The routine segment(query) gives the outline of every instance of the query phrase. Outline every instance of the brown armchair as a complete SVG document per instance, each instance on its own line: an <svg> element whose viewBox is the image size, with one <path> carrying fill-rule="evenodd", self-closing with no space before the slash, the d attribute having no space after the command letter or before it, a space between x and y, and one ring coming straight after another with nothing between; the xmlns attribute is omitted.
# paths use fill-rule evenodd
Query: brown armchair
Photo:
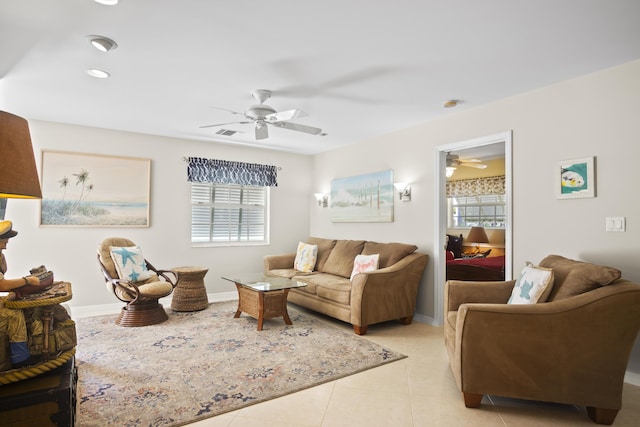
<svg viewBox="0 0 640 427"><path fill-rule="evenodd" d="M98 247L98 261L106 282L107 288L121 301L126 303L116 321L119 326L130 327L145 326L161 323L167 320L168 316L159 300L171 294L177 283L177 278L174 272L166 270L158 270L138 253L126 250L129 248L135 248L136 244L129 239L115 237L103 240ZM123 259L125 264L129 261L129 269L134 261L140 261L140 268L133 270L128 277L120 277L119 273ZM113 253L114 248L118 251L125 250L125 255L119 260L114 260Z"/></svg>
<svg viewBox="0 0 640 427"><path fill-rule="evenodd" d="M500 282L476 282L448 281L445 288L445 314L444 337L452 370L467 407L479 407L484 394L585 406L591 419L600 424L612 424L621 406L624 377L630 353L640 328L640 285L621 279L614 269L576 261L553 255L544 259L539 265L554 269L555 281L549 302L527 305L506 305L516 281Z"/></svg>

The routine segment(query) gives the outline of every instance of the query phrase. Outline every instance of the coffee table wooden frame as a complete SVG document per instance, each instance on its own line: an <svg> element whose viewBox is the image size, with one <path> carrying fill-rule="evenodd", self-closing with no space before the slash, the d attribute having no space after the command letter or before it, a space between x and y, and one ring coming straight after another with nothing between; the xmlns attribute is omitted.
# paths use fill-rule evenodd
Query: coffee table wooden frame
<svg viewBox="0 0 640 427"><path fill-rule="evenodd" d="M233 318L239 318L242 312L243 312L258 320L257 330L262 332L264 319L283 317L285 324L292 325L292 322L289 317L287 309L287 297L290 289L285 289L270 291L258 290L235 282L237 288L239 299L238 304L238 308Z"/></svg>

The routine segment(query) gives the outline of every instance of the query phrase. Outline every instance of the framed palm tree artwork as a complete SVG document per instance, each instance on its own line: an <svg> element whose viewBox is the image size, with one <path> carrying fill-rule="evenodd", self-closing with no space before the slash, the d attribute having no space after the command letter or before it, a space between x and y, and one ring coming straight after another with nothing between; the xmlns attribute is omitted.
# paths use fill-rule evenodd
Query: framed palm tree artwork
<svg viewBox="0 0 640 427"><path fill-rule="evenodd" d="M41 226L149 227L150 185L150 159L101 155L93 154L42 150L42 194L40 220Z"/></svg>

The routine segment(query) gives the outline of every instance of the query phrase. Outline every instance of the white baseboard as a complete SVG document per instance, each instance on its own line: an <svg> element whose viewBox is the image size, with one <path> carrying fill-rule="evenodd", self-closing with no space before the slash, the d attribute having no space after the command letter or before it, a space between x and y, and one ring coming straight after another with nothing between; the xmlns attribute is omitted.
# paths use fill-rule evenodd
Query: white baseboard
<svg viewBox="0 0 640 427"><path fill-rule="evenodd" d="M418 321L416 322L427 324L433 326L442 326L436 324L435 319L429 316L422 315L418 314L414 314L413 320Z"/></svg>
<svg viewBox="0 0 640 427"><path fill-rule="evenodd" d="M640 373L635 373L630 371L626 371L624 379L625 382L636 386L640 386Z"/></svg>
<svg viewBox="0 0 640 427"><path fill-rule="evenodd" d="M124 303L119 302L117 303L104 304L87 306L72 306L71 309L72 317L75 319L103 315L117 315L123 307ZM226 301L237 300L238 296L236 291L230 292L207 294L209 303ZM171 296L168 297L162 298L159 302L165 307L171 307Z"/></svg>

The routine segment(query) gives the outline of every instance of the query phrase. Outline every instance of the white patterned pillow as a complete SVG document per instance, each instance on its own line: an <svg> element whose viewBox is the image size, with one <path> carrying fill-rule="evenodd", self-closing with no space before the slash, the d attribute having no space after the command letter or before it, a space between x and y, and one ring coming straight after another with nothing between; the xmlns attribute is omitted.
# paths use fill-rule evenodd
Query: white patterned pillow
<svg viewBox="0 0 640 427"><path fill-rule="evenodd" d="M354 262L354 267L349 280L353 280L354 276L359 273L378 270L379 260L379 254L374 254L370 255L356 255Z"/></svg>
<svg viewBox="0 0 640 427"><path fill-rule="evenodd" d="M554 278L553 270L548 268L538 267L528 262L527 265L522 269L521 274L514 287L510 298L507 304L535 304L539 302L545 302L552 289Z"/></svg>
<svg viewBox="0 0 640 427"><path fill-rule="evenodd" d="M294 269L301 272L309 273L313 271L316 263L317 258L318 246L305 243L299 242L296 255L294 262Z"/></svg>
<svg viewBox="0 0 640 427"><path fill-rule="evenodd" d="M125 247L112 247L110 249L110 253L113 260L120 279L135 282L147 280L154 274L148 270L141 250L139 246Z"/></svg>

